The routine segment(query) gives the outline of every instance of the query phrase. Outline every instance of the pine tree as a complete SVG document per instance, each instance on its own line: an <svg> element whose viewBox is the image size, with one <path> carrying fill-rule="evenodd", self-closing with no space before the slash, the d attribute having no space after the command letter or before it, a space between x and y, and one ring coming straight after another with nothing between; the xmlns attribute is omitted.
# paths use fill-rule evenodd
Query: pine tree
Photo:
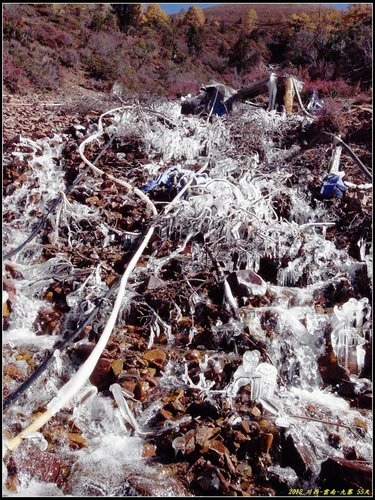
<svg viewBox="0 0 375 500"><path fill-rule="evenodd" d="M136 26L139 22L141 18L141 14L142 8L141 4L111 4L113 11L117 17L119 27L121 31L127 34L131 26Z"/></svg>

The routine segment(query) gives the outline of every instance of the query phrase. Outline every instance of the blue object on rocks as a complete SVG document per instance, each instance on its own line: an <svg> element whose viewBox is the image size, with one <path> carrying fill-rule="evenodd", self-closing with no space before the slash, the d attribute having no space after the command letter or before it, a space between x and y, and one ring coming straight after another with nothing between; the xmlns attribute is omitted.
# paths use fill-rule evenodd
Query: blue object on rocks
<svg viewBox="0 0 375 500"><path fill-rule="evenodd" d="M153 189L158 186L164 186L168 187L173 185L176 181L178 172L178 170L174 168L166 171L162 173L154 179L149 182L143 186L141 188L142 191L147 193Z"/></svg>
<svg viewBox="0 0 375 500"><path fill-rule="evenodd" d="M342 176L335 174L328 174L323 180L323 185L322 185L320 193L323 198L342 198L344 194L347 191L347 187L342 180Z"/></svg>

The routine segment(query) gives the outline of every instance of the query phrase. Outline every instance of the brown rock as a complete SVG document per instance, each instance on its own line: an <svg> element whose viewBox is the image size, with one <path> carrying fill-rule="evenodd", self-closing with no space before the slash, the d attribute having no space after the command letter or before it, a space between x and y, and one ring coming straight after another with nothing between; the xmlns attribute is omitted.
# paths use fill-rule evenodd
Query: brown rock
<svg viewBox="0 0 375 500"><path fill-rule="evenodd" d="M26 451L14 457L14 459L17 470L21 471L30 475L34 480L51 483L55 483L59 486L61 486L65 480L69 466L59 457L52 453L40 451Z"/></svg>
<svg viewBox="0 0 375 500"><path fill-rule="evenodd" d="M15 364L14 363L10 363L10 364L4 366L3 370L3 374L6 375L19 382L21 382L25 380L27 376L25 372Z"/></svg>
<svg viewBox="0 0 375 500"><path fill-rule="evenodd" d="M220 432L220 427L215 427L201 426L197 429L196 434L196 440L197 444L203 447L207 445L208 441L211 439Z"/></svg>
<svg viewBox="0 0 375 500"><path fill-rule="evenodd" d="M122 372L123 368L123 360L121 359L117 359L113 361L112 360L111 367L113 372L116 376L120 374Z"/></svg>
<svg viewBox="0 0 375 500"><path fill-rule="evenodd" d="M60 330L60 323L61 313L57 311L52 307L45 307L40 310L33 324L33 328L35 329L37 334L58 334Z"/></svg>
<svg viewBox="0 0 375 500"><path fill-rule="evenodd" d="M135 398L142 402L149 396L150 392L150 386L148 382L141 380L143 381L138 381L134 390L134 394Z"/></svg>
<svg viewBox="0 0 375 500"><path fill-rule="evenodd" d="M156 445L148 443L146 443L143 448L142 457L144 458L148 458L155 457L156 455Z"/></svg>
<svg viewBox="0 0 375 500"><path fill-rule="evenodd" d="M163 407L159 412L159 416L160 416L162 420L172 420L173 418L173 414L165 409Z"/></svg>
<svg viewBox="0 0 375 500"><path fill-rule="evenodd" d="M372 489L372 467L368 464L355 460L348 460L343 458L331 457L322 463L319 478L327 488L334 488L337 490L352 488L359 489Z"/></svg>
<svg viewBox="0 0 375 500"><path fill-rule="evenodd" d="M320 373L324 383L326 384L335 385L343 381L350 381L350 375L349 371L337 364L337 360L332 351L331 353L321 356L318 360L318 364Z"/></svg>
<svg viewBox="0 0 375 500"><path fill-rule="evenodd" d="M290 433L287 437L285 442L283 445L281 467L291 466L299 476L307 479L311 476L313 469L313 465L315 461L315 457L310 449L303 443L302 443L294 433Z"/></svg>
<svg viewBox="0 0 375 500"><path fill-rule="evenodd" d="M70 447L74 449L86 447L88 446L88 442L81 434L72 432L67 434L70 441Z"/></svg>
<svg viewBox="0 0 375 500"><path fill-rule="evenodd" d="M265 433L261 432L260 435L260 447L262 452L268 454L272 445L273 441L273 434L269 433Z"/></svg>
<svg viewBox="0 0 375 500"><path fill-rule="evenodd" d="M104 357L101 357L97 363L91 376L90 377L90 382L97 387L99 391L105 390L109 388L109 386L115 382L115 376L112 370L112 360Z"/></svg>

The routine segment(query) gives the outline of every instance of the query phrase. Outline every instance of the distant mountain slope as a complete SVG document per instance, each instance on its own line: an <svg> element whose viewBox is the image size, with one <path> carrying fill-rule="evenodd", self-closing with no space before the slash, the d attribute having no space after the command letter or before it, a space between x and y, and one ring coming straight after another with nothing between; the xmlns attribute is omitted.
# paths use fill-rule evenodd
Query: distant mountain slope
<svg viewBox="0 0 375 500"><path fill-rule="evenodd" d="M249 9L255 10L262 23L274 21L276 17L279 21L293 13L298 13L305 12L307 13L321 9L333 8L329 5L301 3L292 4L268 3L262 3L258 4L250 3L237 4L233 3L224 4L215 6L204 9L204 12L207 19L218 21L234 22L240 19L244 19Z"/></svg>

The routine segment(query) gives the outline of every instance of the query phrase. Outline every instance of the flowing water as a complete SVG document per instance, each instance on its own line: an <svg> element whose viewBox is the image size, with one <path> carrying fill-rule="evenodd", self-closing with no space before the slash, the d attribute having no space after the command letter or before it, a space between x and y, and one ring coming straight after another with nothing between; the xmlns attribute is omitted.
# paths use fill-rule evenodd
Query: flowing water
<svg viewBox="0 0 375 500"><path fill-rule="evenodd" d="M361 460L372 462L372 410L354 407L335 384L324 383L318 361L326 354L328 336L340 367L346 369L355 394L359 395L372 386L364 374L366 347L371 341L371 309L368 297L353 296L319 307L317 298L346 281L354 289L358 270L368 274L372 256L370 247L362 248L360 262L325 236L328 227L335 223L335 213L322 201L313 200L307 186L308 171L302 167L297 177L287 166L284 149L276 142L278 132L302 123L302 118L239 105L232 116L208 122L201 118L180 116L178 104L156 103L154 111L165 114L174 122L173 126L139 107L115 112L106 132L127 143L133 138L141 139L147 158L140 178L138 169L119 168L124 157L118 152L116 175L140 188L163 172L174 171L176 191L191 182L184 195L174 204L158 203L157 232L161 240L179 241L179 246L161 255L156 248L132 273L116 327L125 326L131 304L137 309L137 286L151 275L161 278L168 264L177 259L183 276L199 275L211 265L206 253L208 246L222 272L223 301L227 314L216 319L211 328L212 334L229 339L230 354L241 358L228 383L217 384L207 375L212 368L220 378L222 349L206 351L195 378L189 374L187 361L169 359L159 381L164 390L197 389L208 400L219 399L234 409L241 387L251 386L251 400L260 403L267 418L308 450L308 480L282 459L269 465L269 472L287 480L290 486L317 487L321 463L329 457L344 457L343 450L353 446ZM94 309L97 297L103 297L109 288L104 276L109 264L92 257L92 266L84 267L71 257L76 248L85 248L87 224L97 233L96 247L111 248L123 231L101 219L101 209L62 195L66 187L63 149L68 137L56 134L53 138L34 141L25 137L4 160L10 164L16 158L28 166L27 175L4 200L3 252L10 252L25 240L51 201L61 194L62 202L49 216L49 241L41 234L3 264L3 277L11 264L18 274L12 281L14 300L2 340L5 363L28 375L61 338L63 330ZM141 403L125 392L124 400L114 385L111 393L102 392L88 382L56 417L56 434L41 429L27 436L18 448L11 453L19 467L17 488L9 487L9 466L4 468L4 493L8 496L131 496L135 491L126 480L140 476L157 496L183 496L160 463L144 459L144 445L152 430L151 421L161 407L161 402ZM45 372L3 416L4 440L8 440L29 424L78 368L70 356L55 351L54 360ZM186 300L185 310L171 302L170 318L152 315L148 324L147 349L151 349L165 335L167 346L183 348L175 336L172 318L190 315L191 321L185 359L190 348L204 350L197 339L199 324L196 309L212 306L212 298L199 286ZM23 467L23 457L34 450L51 451L71 464L69 482L41 480L32 467ZM38 316L41 310L52 307L45 294L49 286L55 281L71 284L66 298L69 314L47 333ZM74 449L57 436L74 423L87 443L80 449ZM79 185L92 197L101 190L98 176L89 172ZM105 301L93 328L99 335L112 307L112 298ZM258 348L242 352L238 342L245 328ZM4 378L9 393L18 387L20 379ZM53 244L59 251L46 261L44 247ZM333 448L327 436L336 433L341 445ZM233 275L247 291L239 291L228 278ZM130 242L139 234L137 229L125 234ZM136 197L122 192L123 202L131 198L140 203ZM257 149L248 145L256 139ZM170 427L180 425L172 419Z"/></svg>

